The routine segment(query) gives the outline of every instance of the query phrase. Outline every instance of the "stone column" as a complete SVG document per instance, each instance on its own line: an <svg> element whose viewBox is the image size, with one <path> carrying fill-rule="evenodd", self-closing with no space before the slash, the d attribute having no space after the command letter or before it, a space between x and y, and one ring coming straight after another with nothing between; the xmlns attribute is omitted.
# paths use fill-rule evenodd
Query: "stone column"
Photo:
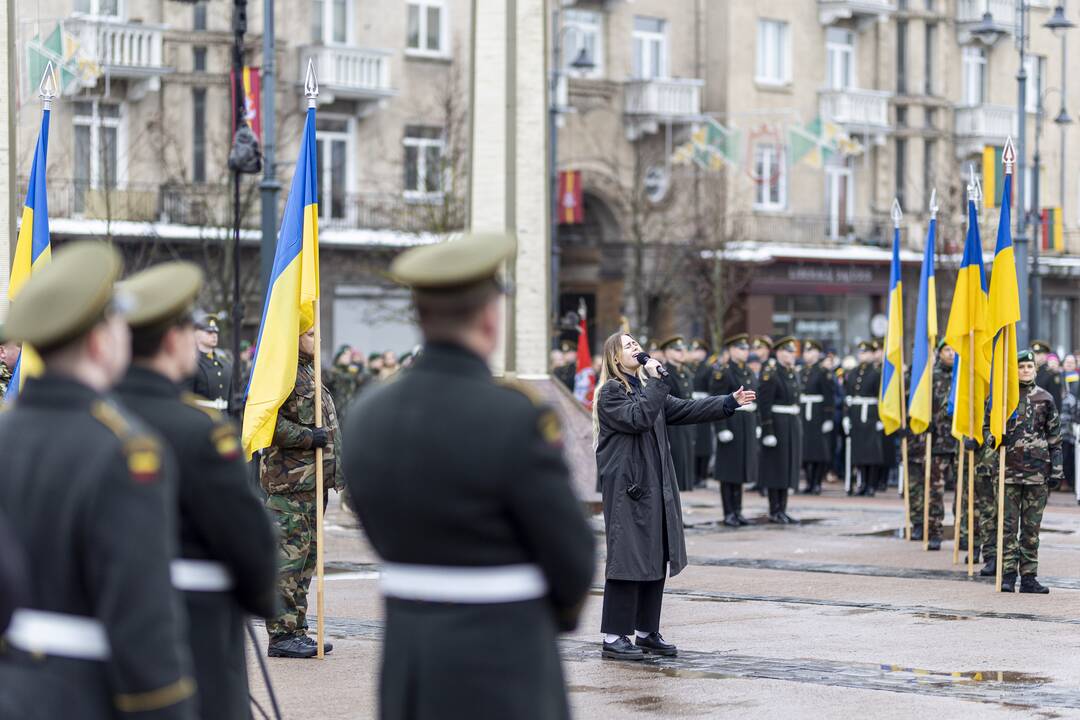
<svg viewBox="0 0 1080 720"><path fill-rule="evenodd" d="M15 214L18 201L14 195L17 191L15 162L17 158L15 144L16 103L15 60L17 56L15 45L14 0L0 0L0 41L3 45L3 50L0 54L0 320L6 319L8 304L8 288L12 253L14 249L15 229Z"/></svg>

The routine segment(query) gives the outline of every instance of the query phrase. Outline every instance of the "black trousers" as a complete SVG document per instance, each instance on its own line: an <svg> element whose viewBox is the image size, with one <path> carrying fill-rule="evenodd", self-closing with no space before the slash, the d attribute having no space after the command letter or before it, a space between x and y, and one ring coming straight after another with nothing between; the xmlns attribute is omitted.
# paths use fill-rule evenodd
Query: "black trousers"
<svg viewBox="0 0 1080 720"><path fill-rule="evenodd" d="M786 512L788 501L788 488L782 488L778 489L774 488L768 489L769 511L770 516L782 512Z"/></svg>
<svg viewBox="0 0 1080 720"><path fill-rule="evenodd" d="M742 504L743 488L742 484L720 482L720 491L724 515L726 516L732 514L741 515L742 511Z"/></svg>
<svg viewBox="0 0 1080 720"><path fill-rule="evenodd" d="M650 633L659 631L659 627L665 578L644 582L606 579L603 604L601 633L630 636L636 631Z"/></svg>
<svg viewBox="0 0 1080 720"><path fill-rule="evenodd" d="M807 478L807 485L806 492L812 492L816 489L820 489L829 468L829 464L822 462L806 462L804 466Z"/></svg>

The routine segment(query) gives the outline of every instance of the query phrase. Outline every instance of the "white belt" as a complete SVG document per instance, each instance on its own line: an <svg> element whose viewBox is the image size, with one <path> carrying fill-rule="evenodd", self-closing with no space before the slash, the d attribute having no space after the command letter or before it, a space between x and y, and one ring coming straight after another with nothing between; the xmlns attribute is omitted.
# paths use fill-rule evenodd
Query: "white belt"
<svg viewBox="0 0 1080 720"><path fill-rule="evenodd" d="M516 602L544 597L548 590L547 582L538 566L529 564L481 567L437 566L388 563L381 566L381 590L384 596L408 600L469 604Z"/></svg>
<svg viewBox="0 0 1080 720"><path fill-rule="evenodd" d="M772 405L772 412L781 414L792 415L798 415L800 411L799 405Z"/></svg>
<svg viewBox="0 0 1080 720"><path fill-rule="evenodd" d="M16 608L4 639L13 646L26 652L88 660L107 660L110 656L110 648L104 627L100 621L91 617L22 608Z"/></svg>
<svg viewBox="0 0 1080 720"><path fill-rule="evenodd" d="M757 410L757 406L756 402L751 402L744 405L739 406L735 409L738 411L745 412L754 412Z"/></svg>
<svg viewBox="0 0 1080 720"><path fill-rule="evenodd" d="M861 422L866 423L868 419L868 408L878 404L878 400L876 397L856 396L846 396L845 401L846 405L850 406L854 405L861 406Z"/></svg>
<svg viewBox="0 0 1080 720"><path fill-rule="evenodd" d="M218 410L223 412L228 409L228 402L224 399L211 400L203 398L199 398L194 402L200 406Z"/></svg>
<svg viewBox="0 0 1080 720"><path fill-rule="evenodd" d="M171 582L174 588L182 591L203 592L223 592L233 589L233 580L227 568L219 562L204 560L181 559L171 560L170 567Z"/></svg>
<svg viewBox="0 0 1080 720"><path fill-rule="evenodd" d="M805 418L807 422L812 421L812 409L814 404L820 403L824 402L824 395L807 395L805 394L800 396L800 402L805 405Z"/></svg>

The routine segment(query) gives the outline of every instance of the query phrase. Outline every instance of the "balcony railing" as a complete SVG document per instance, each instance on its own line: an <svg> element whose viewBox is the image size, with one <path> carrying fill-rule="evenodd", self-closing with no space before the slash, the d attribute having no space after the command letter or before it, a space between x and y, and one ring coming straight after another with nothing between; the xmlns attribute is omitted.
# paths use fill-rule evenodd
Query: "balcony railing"
<svg viewBox="0 0 1080 720"><path fill-rule="evenodd" d="M973 25L981 21L985 12L989 11L991 15L993 26L1003 34L1014 34L1016 25L1016 0L957 0L957 26L959 39L962 45L971 41L972 37L970 30Z"/></svg>
<svg viewBox="0 0 1080 720"><path fill-rule="evenodd" d="M626 114L677 120L681 118L691 120L699 116L701 111L701 92L704 82L698 79L651 79L643 80L635 79L626 82L624 88Z"/></svg>
<svg viewBox="0 0 1080 720"><path fill-rule="evenodd" d="M313 61L320 87L332 94L347 98L362 99L377 99L393 95L390 74L390 61L391 53L387 51L344 47L308 46L301 48L298 81L303 84L309 59Z"/></svg>
<svg viewBox="0 0 1080 720"><path fill-rule="evenodd" d="M124 77L148 77L162 74L167 71L162 64L163 27L132 22L117 22L85 17L77 17L65 22L65 28L75 36L81 48L103 68L113 76Z"/></svg>
<svg viewBox="0 0 1080 720"><path fill-rule="evenodd" d="M999 140L1003 143L1007 136L1016 134L1016 107L981 104L976 106L958 107L955 111L955 132L958 137L983 138L989 140Z"/></svg>
<svg viewBox="0 0 1080 720"><path fill-rule="evenodd" d="M819 19L822 24L828 25L841 20L857 18L871 18L888 16L897 10L896 2L889 0L818 0Z"/></svg>
<svg viewBox="0 0 1080 720"><path fill-rule="evenodd" d="M825 120L848 128L883 132L889 127L888 116L888 105L891 93L883 91L855 89L825 90L820 92L820 115Z"/></svg>
<svg viewBox="0 0 1080 720"><path fill-rule="evenodd" d="M891 221L886 218L857 218L849 219L822 214L818 215L777 215L762 213L736 213L730 216L730 236L734 241L779 244L812 245L843 243L885 247L892 238Z"/></svg>

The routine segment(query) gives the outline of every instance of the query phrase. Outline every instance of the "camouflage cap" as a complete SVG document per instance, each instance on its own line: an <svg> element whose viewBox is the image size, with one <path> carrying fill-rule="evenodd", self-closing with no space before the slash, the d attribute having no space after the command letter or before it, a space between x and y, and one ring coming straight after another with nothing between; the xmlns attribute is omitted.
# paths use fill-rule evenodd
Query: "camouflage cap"
<svg viewBox="0 0 1080 720"><path fill-rule="evenodd" d="M27 342L43 352L62 346L82 336L105 317L108 311L123 312L125 303L114 303L114 284L121 274L123 265L120 253L107 244L96 242L76 242L58 249L49 263L31 276L11 305L5 328L7 339Z"/></svg>
<svg viewBox="0 0 1080 720"><path fill-rule="evenodd" d="M135 274L123 281L118 287L131 294L135 302L135 309L128 315L128 321L133 330L163 325L178 320L191 318L195 300L204 282L203 272L193 263L180 261L159 264Z"/></svg>
<svg viewBox="0 0 1080 720"><path fill-rule="evenodd" d="M1035 354L1033 350L1025 349L1019 351L1017 357L1017 362L1019 363L1026 362L1035 363Z"/></svg>

